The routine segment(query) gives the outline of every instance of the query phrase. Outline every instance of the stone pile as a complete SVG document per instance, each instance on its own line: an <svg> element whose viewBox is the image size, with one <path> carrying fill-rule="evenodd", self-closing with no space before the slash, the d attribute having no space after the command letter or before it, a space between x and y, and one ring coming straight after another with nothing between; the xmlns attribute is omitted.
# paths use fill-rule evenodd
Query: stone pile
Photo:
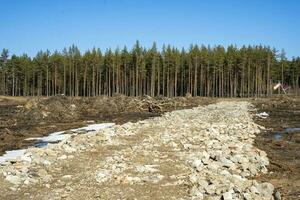
<svg viewBox="0 0 300 200"><path fill-rule="evenodd" d="M90 150L94 147L93 146L99 143L107 143L111 142L111 137L115 134L112 128L108 128L101 131L101 134L95 137L96 132L91 132L71 135L71 137L67 138L60 142L56 144L49 144L43 148L36 148L32 147L27 149L24 155L17 159L13 159L1 164L0 171L4 176L7 181L13 184L12 190L16 190L19 186L24 185L35 184L41 182L48 182L52 180L52 175L47 173L50 169L56 167L56 164L64 160L71 159L78 154L85 151Z"/></svg>
<svg viewBox="0 0 300 200"><path fill-rule="evenodd" d="M124 184L128 187L136 185L158 184L164 187L175 186L189 188L185 198L194 199L280 199L280 194L275 190L273 185L267 182L260 183L250 178L260 173L267 173L266 167L269 163L266 153L254 147L253 142L256 134L259 134L262 127L254 123L249 112L251 104L244 102L221 102L216 104L185 110L174 111L165 114L161 117L153 118L134 123L128 123L101 130L97 132L91 132L71 137L57 144L53 144L41 149L34 148L29 149L25 155L19 159L8 162L0 169L6 180L13 184L12 189L16 190L23 185L51 182L52 176L49 169L58 166L60 162L75 158L82 152L94 151L100 146L106 147L111 146L117 147L117 149L106 152L99 162L91 175L97 184L101 186L109 183Z"/></svg>

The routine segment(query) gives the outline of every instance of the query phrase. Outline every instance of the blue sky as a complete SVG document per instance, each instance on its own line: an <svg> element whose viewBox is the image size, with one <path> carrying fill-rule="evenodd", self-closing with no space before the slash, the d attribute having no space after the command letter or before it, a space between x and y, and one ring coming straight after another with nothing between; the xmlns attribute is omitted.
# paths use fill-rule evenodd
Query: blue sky
<svg viewBox="0 0 300 200"><path fill-rule="evenodd" d="M8 48L10 52L19 55L23 53L33 56L40 50L60 50L74 44L84 51L95 46L104 50L109 47L113 48L126 46L131 47L137 39L146 47L150 46L155 40L160 48L163 43L174 45L178 47L188 47L191 43L198 44L223 45L236 44L236 46L262 44L280 49L284 48L289 58L293 56L300 56L300 1L294 0L191 0L81 0L0 0L0 49Z"/></svg>

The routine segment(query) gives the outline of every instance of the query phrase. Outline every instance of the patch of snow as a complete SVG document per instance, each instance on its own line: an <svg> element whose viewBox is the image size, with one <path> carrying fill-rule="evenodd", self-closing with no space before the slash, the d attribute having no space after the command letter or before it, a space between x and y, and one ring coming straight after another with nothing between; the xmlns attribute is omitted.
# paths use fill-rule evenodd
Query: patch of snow
<svg viewBox="0 0 300 200"><path fill-rule="evenodd" d="M8 160L15 159L19 157L23 156L26 150L24 149L18 149L20 150L16 150L6 151L4 155L2 156L0 156L0 163L3 163L7 161Z"/></svg>
<svg viewBox="0 0 300 200"><path fill-rule="evenodd" d="M38 140L42 142L55 142L60 141L70 136L68 135L70 134L62 134L66 131L62 131L58 132L55 132L50 134L50 135L44 137L28 138L24 140Z"/></svg>
<svg viewBox="0 0 300 200"><path fill-rule="evenodd" d="M37 140L41 142L56 142L61 141L70 137L73 134L63 134L67 131L59 131L61 132L56 132L52 133L49 135L44 137L30 138L24 139L27 140ZM116 124L112 123L102 123L100 124L93 124L83 127L75 129L72 129L67 132L70 132L77 133L81 131L88 131L86 132L93 131L97 131L102 129L111 127Z"/></svg>
<svg viewBox="0 0 300 200"><path fill-rule="evenodd" d="M72 134L66 134L64 133L68 131L58 131L60 132L55 132L50 134L47 136L44 137L28 138L24 140L35 140L39 142L37 143L45 143L46 145L42 145L46 147L47 143L63 141L62 140L69 138ZM93 124L80 128L76 129L72 129L69 131L73 132L73 134L75 134L81 131L86 131L88 132L93 131L97 131L102 129L111 127L116 124L112 123L103 123L101 124ZM4 155L2 156L0 156L0 163L3 163L7 161L7 160L19 158L25 154L26 149L20 149L18 150L6 151Z"/></svg>
<svg viewBox="0 0 300 200"><path fill-rule="evenodd" d="M256 114L256 116L260 117L261 118L266 118L270 115L268 113L264 112Z"/></svg>
<svg viewBox="0 0 300 200"><path fill-rule="evenodd" d="M106 128L113 127L111 126L115 125L115 123L103 123L99 124L93 124L80 128L76 129L72 129L69 131L75 132L84 130L87 131L95 131L100 130Z"/></svg>
<svg viewBox="0 0 300 200"><path fill-rule="evenodd" d="M45 142L54 142L61 141L71 136L69 135L71 134L62 134L65 132L57 132L53 133L48 136L43 137L39 139L40 141Z"/></svg>

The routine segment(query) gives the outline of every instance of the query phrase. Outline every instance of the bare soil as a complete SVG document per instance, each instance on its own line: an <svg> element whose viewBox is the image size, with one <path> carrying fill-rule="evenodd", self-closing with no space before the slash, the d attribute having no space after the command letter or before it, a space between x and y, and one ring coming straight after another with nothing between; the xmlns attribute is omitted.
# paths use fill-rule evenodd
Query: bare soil
<svg viewBox="0 0 300 200"><path fill-rule="evenodd" d="M280 192L283 199L300 199L300 131L287 133L284 130L288 128L300 128L300 97L283 96L279 96L268 99L253 100L253 104L259 109L259 112L266 112L270 115L267 119L256 118L256 123L264 126L268 129L264 133L257 136L256 139L256 144L259 149L263 150L267 153L270 163L268 169L272 172L255 178L261 180L271 182Z"/></svg>
<svg viewBox="0 0 300 200"><path fill-rule="evenodd" d="M161 113L177 109L189 108L200 105L205 105L216 102L216 99L208 98L189 98L185 97L171 98L129 97L118 96L110 98L105 97L89 98L75 98L59 97L41 98L33 97L29 98L19 97L0 97L0 155L6 150L22 148L33 144L23 139L30 137L36 137L47 135L52 132L71 129L83 126L89 123L89 121L94 121L94 123L113 122L120 124L130 121L134 122L144 119L161 115ZM266 112L270 115L267 119L255 118L257 123L267 128L265 132L256 137L255 143L258 148L265 151L269 157L270 163L268 169L272 172L254 178L259 180L271 182L280 192L283 199L300 199L300 132L288 133L284 133L285 128L300 128L300 97L278 96L277 97L261 99L249 99L259 110L259 112ZM276 138L277 133L281 133L281 138Z"/></svg>
<svg viewBox="0 0 300 200"><path fill-rule="evenodd" d="M244 102L234 101L230 102L221 102L210 106L170 113L164 116L112 128L105 131L91 134L82 134L55 145L50 145L46 148L32 149L32 162L23 163L15 161L10 165L5 165L0 176L0 198L9 200L28 199L136 199L202 199L200 194L205 193L205 199L234 199L232 198L224 198L223 194L235 185L237 193L230 197L242 198L243 188L258 185L252 181L239 178L234 179L241 171L226 172L228 168L222 165L218 158L212 159L213 154L218 151L220 157L227 157L231 154L243 155L247 158L257 159L257 163L252 165L257 169L264 168L267 158L252 146L252 138L259 129L252 121L248 112L248 103ZM199 158L200 154L207 155L206 166L197 169L194 164ZM23 177L28 175L28 181L21 181L19 187L13 183L11 177ZM273 189L263 196L272 197ZM201 179L207 189L200 187ZM239 147L248 146L246 151ZM74 151L64 151L73 147ZM253 191L253 199L258 196ZM243 186L235 182L242 182ZM251 155L247 153L251 150ZM211 168L214 164L215 168Z"/></svg>
<svg viewBox="0 0 300 200"><path fill-rule="evenodd" d="M128 97L121 95L117 95L109 98L104 96L88 98L80 98L82 97L72 98L63 96L47 97L12 97L0 96L0 156L7 150L24 148L28 146L33 145L34 141L23 140L30 137L37 137L44 136L56 131L68 130L74 128L78 128L90 123L96 123L113 122L117 124L122 124L129 121L134 122L151 117L160 116L162 113L178 109L182 109L194 107L200 105L205 105L217 101L209 98L192 97L186 97L168 98L162 97L152 98L148 96L140 97Z"/></svg>

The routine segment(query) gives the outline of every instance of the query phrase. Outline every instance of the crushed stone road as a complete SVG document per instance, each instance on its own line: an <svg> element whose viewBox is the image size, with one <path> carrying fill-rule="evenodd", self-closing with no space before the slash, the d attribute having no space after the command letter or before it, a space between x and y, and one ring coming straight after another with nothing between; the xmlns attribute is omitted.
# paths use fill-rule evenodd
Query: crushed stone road
<svg viewBox="0 0 300 200"><path fill-rule="evenodd" d="M57 144L51 144L44 148L30 148L21 158L4 163L0 168L0 199L125 199L255 199L280 199L280 195L273 185L267 182L257 182L250 177L262 173L268 173L266 167L269 163L266 153L254 147L253 142L256 134L259 134L262 127L254 123L250 111L255 109L250 103L239 101L224 101L203 107L169 112L160 117L152 118L134 123L129 122L122 125L118 125L95 132L76 135Z"/></svg>

